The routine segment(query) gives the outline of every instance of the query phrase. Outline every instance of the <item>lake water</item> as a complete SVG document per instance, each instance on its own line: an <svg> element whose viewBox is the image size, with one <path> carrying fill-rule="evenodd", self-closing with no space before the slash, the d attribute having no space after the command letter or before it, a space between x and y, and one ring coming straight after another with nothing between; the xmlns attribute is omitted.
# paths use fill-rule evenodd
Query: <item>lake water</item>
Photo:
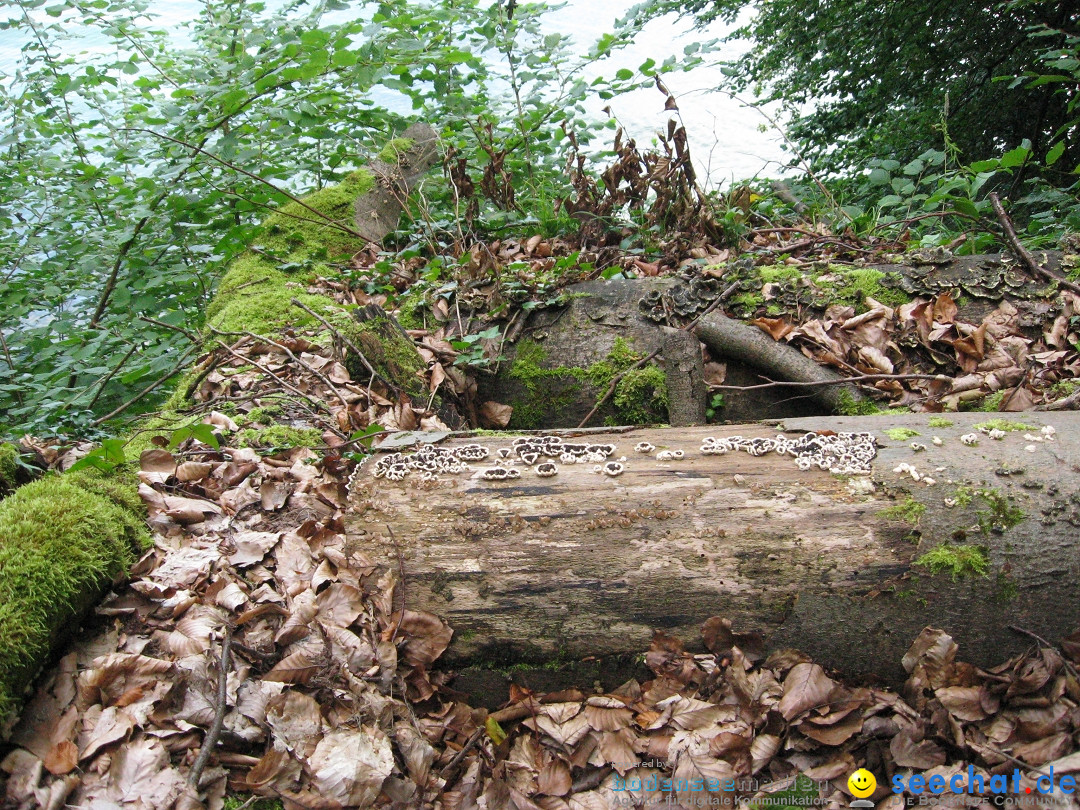
<svg viewBox="0 0 1080 810"><path fill-rule="evenodd" d="M732 181L761 174L775 176L781 173L785 158L780 146L781 139L773 130L761 131L765 119L756 111L727 96L709 91L723 85L724 77L717 66L702 66L686 74L673 74L664 81L676 97L700 173L712 187L726 188ZM621 67L635 69L649 57L660 63L671 54L681 54L684 46L693 41L722 36L727 28L718 24L703 32L693 30L688 22L667 18L651 22L633 44L595 68L592 77L600 73L612 75ZM547 23L553 29L570 35L584 53L626 11L626 3L615 0L569 0L565 7L550 14ZM664 110L664 96L652 87L610 100L592 99L589 110L603 119L602 107L609 106L628 132L641 145L651 142L654 132L665 127L670 114ZM193 17L200 4L195 0L160 0L153 5L156 26L175 31L178 42L184 39L183 23ZM11 75L27 35L19 29L0 31L0 74ZM734 59L741 53L737 47L725 43L706 61ZM80 47L93 50L98 43L88 36L80 41ZM12 3L6 16L14 17L17 13Z"/></svg>

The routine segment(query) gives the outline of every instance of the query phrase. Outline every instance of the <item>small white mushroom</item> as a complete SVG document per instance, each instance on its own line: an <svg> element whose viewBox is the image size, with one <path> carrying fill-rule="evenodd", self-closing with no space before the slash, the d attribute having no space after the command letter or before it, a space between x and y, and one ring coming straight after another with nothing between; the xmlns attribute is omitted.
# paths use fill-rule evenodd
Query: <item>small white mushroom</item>
<svg viewBox="0 0 1080 810"><path fill-rule="evenodd" d="M944 443L942 439L937 436L933 436L931 442L936 446L942 446Z"/></svg>
<svg viewBox="0 0 1080 810"><path fill-rule="evenodd" d="M946 508L954 508L957 504L957 500L953 498L945 498L943 502Z"/></svg>
<svg viewBox="0 0 1080 810"><path fill-rule="evenodd" d="M919 452L926 451L927 449L926 445L921 443L915 442L910 443L911 450L915 452Z"/></svg>
<svg viewBox="0 0 1080 810"><path fill-rule="evenodd" d="M613 477L620 475L624 470L623 464L616 462L607 462L603 467L603 472L607 475Z"/></svg>
<svg viewBox="0 0 1080 810"><path fill-rule="evenodd" d="M538 476L543 477L548 477L556 475L558 471L557 465L553 462L544 462L536 466L535 471Z"/></svg>
<svg viewBox="0 0 1080 810"><path fill-rule="evenodd" d="M1005 431L1000 430L995 428L990 430L987 435L994 440L1002 440L1006 435Z"/></svg>
<svg viewBox="0 0 1080 810"><path fill-rule="evenodd" d="M641 453L652 453L655 449L654 445L644 441L643 441L636 444L634 448L634 452Z"/></svg>
<svg viewBox="0 0 1080 810"><path fill-rule="evenodd" d="M970 433L960 436L960 442L966 446L976 446L978 443L978 435L974 433Z"/></svg>
<svg viewBox="0 0 1080 810"><path fill-rule="evenodd" d="M1030 453L1034 453L1038 450L1037 449L1035 445L1027 445L1024 450Z"/></svg>
<svg viewBox="0 0 1080 810"><path fill-rule="evenodd" d="M673 455L671 451L664 450L657 453L656 456L656 460L659 462L669 461L673 459Z"/></svg>
<svg viewBox="0 0 1080 810"><path fill-rule="evenodd" d="M681 449L677 449L670 452L673 459L679 460L684 458L684 453Z"/></svg>

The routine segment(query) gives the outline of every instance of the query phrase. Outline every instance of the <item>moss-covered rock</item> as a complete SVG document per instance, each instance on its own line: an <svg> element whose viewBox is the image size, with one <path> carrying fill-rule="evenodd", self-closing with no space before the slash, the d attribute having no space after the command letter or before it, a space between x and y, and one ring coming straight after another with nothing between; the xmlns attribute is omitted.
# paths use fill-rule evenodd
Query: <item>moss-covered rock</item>
<svg viewBox="0 0 1080 810"><path fill-rule="evenodd" d="M130 481L87 470L63 475L52 475L21 487L0 504L0 718L18 706L27 687L60 636L69 631L87 609L97 601L114 578L121 576L134 561L136 552L148 543L143 505Z"/></svg>

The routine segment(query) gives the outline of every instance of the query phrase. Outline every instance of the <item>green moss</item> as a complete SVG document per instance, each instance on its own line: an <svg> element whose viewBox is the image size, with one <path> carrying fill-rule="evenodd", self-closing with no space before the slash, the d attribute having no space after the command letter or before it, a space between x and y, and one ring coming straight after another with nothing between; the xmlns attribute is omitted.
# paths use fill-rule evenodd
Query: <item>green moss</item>
<svg viewBox="0 0 1080 810"><path fill-rule="evenodd" d="M321 432L314 428L297 428L279 424L274 424L261 429L249 428L241 430L237 435L238 442L241 447L273 447L281 449L297 447L318 447L324 443Z"/></svg>
<svg viewBox="0 0 1080 810"><path fill-rule="evenodd" d="M655 366L646 367L627 371L617 385L613 395L613 401L618 415L623 424L656 424L667 420L669 399L665 376L662 370Z"/></svg>
<svg viewBox="0 0 1080 810"><path fill-rule="evenodd" d="M731 305L752 311L757 309L763 305L764 299L760 292L747 292L740 293L731 297Z"/></svg>
<svg viewBox="0 0 1080 810"><path fill-rule="evenodd" d="M989 565L987 553L983 547L970 545L948 545L942 544L921 556L914 564L928 569L934 574L949 573L953 581L969 576L986 576Z"/></svg>
<svg viewBox="0 0 1080 810"><path fill-rule="evenodd" d="M271 334L288 325L303 327L315 323L311 316L291 304L290 299L294 296L325 317L340 308L330 298L304 293L302 277L295 274L332 276L338 274L332 263L346 258L363 246L363 240L329 224L299 203L290 202L267 217L257 243L258 252L250 251L237 258L219 282L215 297L207 309L207 323L222 331L250 331L260 334ZM371 175L357 171L341 183L315 192L301 199L333 222L352 228L355 198L372 187Z"/></svg>
<svg viewBox="0 0 1080 810"><path fill-rule="evenodd" d="M511 419L511 426L516 429L531 429L541 427L550 415L558 413L576 401L581 393L581 383L586 377L586 369L571 367L544 368L542 364L547 360L547 353L539 343L526 339L519 342L509 374L526 388L527 397L515 399L511 404L514 410Z"/></svg>
<svg viewBox="0 0 1080 810"><path fill-rule="evenodd" d="M378 159L384 162L393 164L397 162L402 154L412 147L414 140L407 138L399 137L390 139L378 155Z"/></svg>
<svg viewBox="0 0 1080 810"><path fill-rule="evenodd" d="M327 319L343 334L361 350L367 359L381 375L411 395L420 396L426 392L425 382L418 375L427 367L410 339L399 330L397 325L387 317L378 317L363 321L359 321L344 312L339 311ZM365 380L369 373L358 359L350 354L346 359L346 366L354 380Z"/></svg>
<svg viewBox="0 0 1080 810"><path fill-rule="evenodd" d="M996 418L974 425L975 429L988 431L994 429L1006 432L1016 432L1032 430L1037 430L1034 426L1024 423L1000 418Z"/></svg>
<svg viewBox="0 0 1080 810"><path fill-rule="evenodd" d="M984 535L993 531L1002 532L1014 527L1024 520L1026 516L1025 512L1013 502L1012 497L994 489L984 488L975 491L978 496L987 507L976 512L980 529Z"/></svg>
<svg viewBox="0 0 1080 810"><path fill-rule="evenodd" d="M973 407L969 410L981 412L996 412L1001 409L1001 405L1004 400L1005 392L999 391L983 398Z"/></svg>
<svg viewBox="0 0 1080 810"><path fill-rule="evenodd" d="M18 450L13 444L3 443L0 447L0 497L17 487L18 466L17 462Z"/></svg>
<svg viewBox="0 0 1080 810"><path fill-rule="evenodd" d="M891 519L900 520L913 526L917 526L920 520L927 508L925 504L919 502L912 497L908 497L903 502L880 511L879 515L887 519Z"/></svg>
<svg viewBox="0 0 1080 810"><path fill-rule="evenodd" d="M20 488L0 504L0 717L18 706L26 687L48 655L54 641L96 601L115 577L121 576L134 561L136 551L149 542L143 522L145 511L135 490L126 480L87 470L61 476L51 475Z"/></svg>
<svg viewBox="0 0 1080 810"><path fill-rule="evenodd" d="M283 810L284 805L281 800L272 798L258 798L244 794L225 795L223 806L225 810Z"/></svg>
<svg viewBox="0 0 1080 810"><path fill-rule="evenodd" d="M997 594L995 598L1000 602L1009 603L1013 601L1017 598L1019 591L1017 584L1005 571L999 571L996 577Z"/></svg>
<svg viewBox="0 0 1080 810"><path fill-rule="evenodd" d="M919 432L909 428L901 427L887 429L883 432L891 439L898 441L906 441L906 440L920 435Z"/></svg>
<svg viewBox="0 0 1080 810"><path fill-rule="evenodd" d="M805 277L805 272L800 268L794 267L787 265L780 264L772 266L765 266L757 268L757 272L760 278L763 283L781 283L785 281L797 281Z"/></svg>
<svg viewBox="0 0 1080 810"><path fill-rule="evenodd" d="M953 497L959 507L965 508L971 504L976 493L971 487L962 485L957 487Z"/></svg>
<svg viewBox="0 0 1080 810"><path fill-rule="evenodd" d="M935 415L930 417L928 421L929 427L938 428L944 428L953 426L953 421L944 417Z"/></svg>
<svg viewBox="0 0 1080 810"><path fill-rule="evenodd" d="M256 407L246 414L238 414L235 420L239 425L256 424L265 424L276 421L276 417L283 415L283 408L279 403Z"/></svg>
<svg viewBox="0 0 1080 810"><path fill-rule="evenodd" d="M840 414L849 416L872 415L878 415L883 412L873 401L868 398L857 399L848 391L842 391L838 396L839 403L838 410Z"/></svg>

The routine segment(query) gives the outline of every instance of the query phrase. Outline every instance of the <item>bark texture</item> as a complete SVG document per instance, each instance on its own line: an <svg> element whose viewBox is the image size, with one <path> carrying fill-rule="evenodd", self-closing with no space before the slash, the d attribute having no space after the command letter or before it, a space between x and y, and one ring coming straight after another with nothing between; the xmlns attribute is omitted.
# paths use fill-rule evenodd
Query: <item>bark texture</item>
<svg viewBox="0 0 1080 810"><path fill-rule="evenodd" d="M983 435L975 448L958 440L987 414L950 414L953 426L930 428L927 415L876 417L817 417L786 422L791 437L810 430L873 431L878 439L873 492L858 492L844 479L819 470L800 471L790 456L752 457L743 451L705 457L698 449L704 436L775 436L779 428L760 424L720 428L638 429L586 436L580 442L617 444L614 457L627 456L625 473L613 478L593 472L593 464L561 465L558 475L543 479L521 464L521 478L509 481L485 481L478 470L434 481L374 479L368 464L355 483L347 530L383 567L404 573L406 606L444 615L456 632L449 660L476 660L495 647L501 658L573 657L644 650L655 628L677 635L694 646L702 621L717 614L733 620L736 631L764 631L771 646L796 646L846 673L894 682L903 677L898 661L924 625L943 627L958 640L968 661L988 664L1031 643L1007 629L1011 623L1055 640L1080 625L1080 505L1080 414L1022 414L1031 427L1056 426L1056 442L1030 442L1018 431L997 442ZM979 547L987 564L986 573L934 574L915 562L941 544ZM632 449L640 441L686 453L682 461L659 462ZM929 449L914 453L910 438L890 439L884 430L907 426ZM894 470L902 462L936 479L931 486ZM495 454L511 437L479 438ZM965 504L947 508L944 499L970 494ZM1014 507L1012 526L997 512ZM474 441L454 438L443 447Z"/></svg>

